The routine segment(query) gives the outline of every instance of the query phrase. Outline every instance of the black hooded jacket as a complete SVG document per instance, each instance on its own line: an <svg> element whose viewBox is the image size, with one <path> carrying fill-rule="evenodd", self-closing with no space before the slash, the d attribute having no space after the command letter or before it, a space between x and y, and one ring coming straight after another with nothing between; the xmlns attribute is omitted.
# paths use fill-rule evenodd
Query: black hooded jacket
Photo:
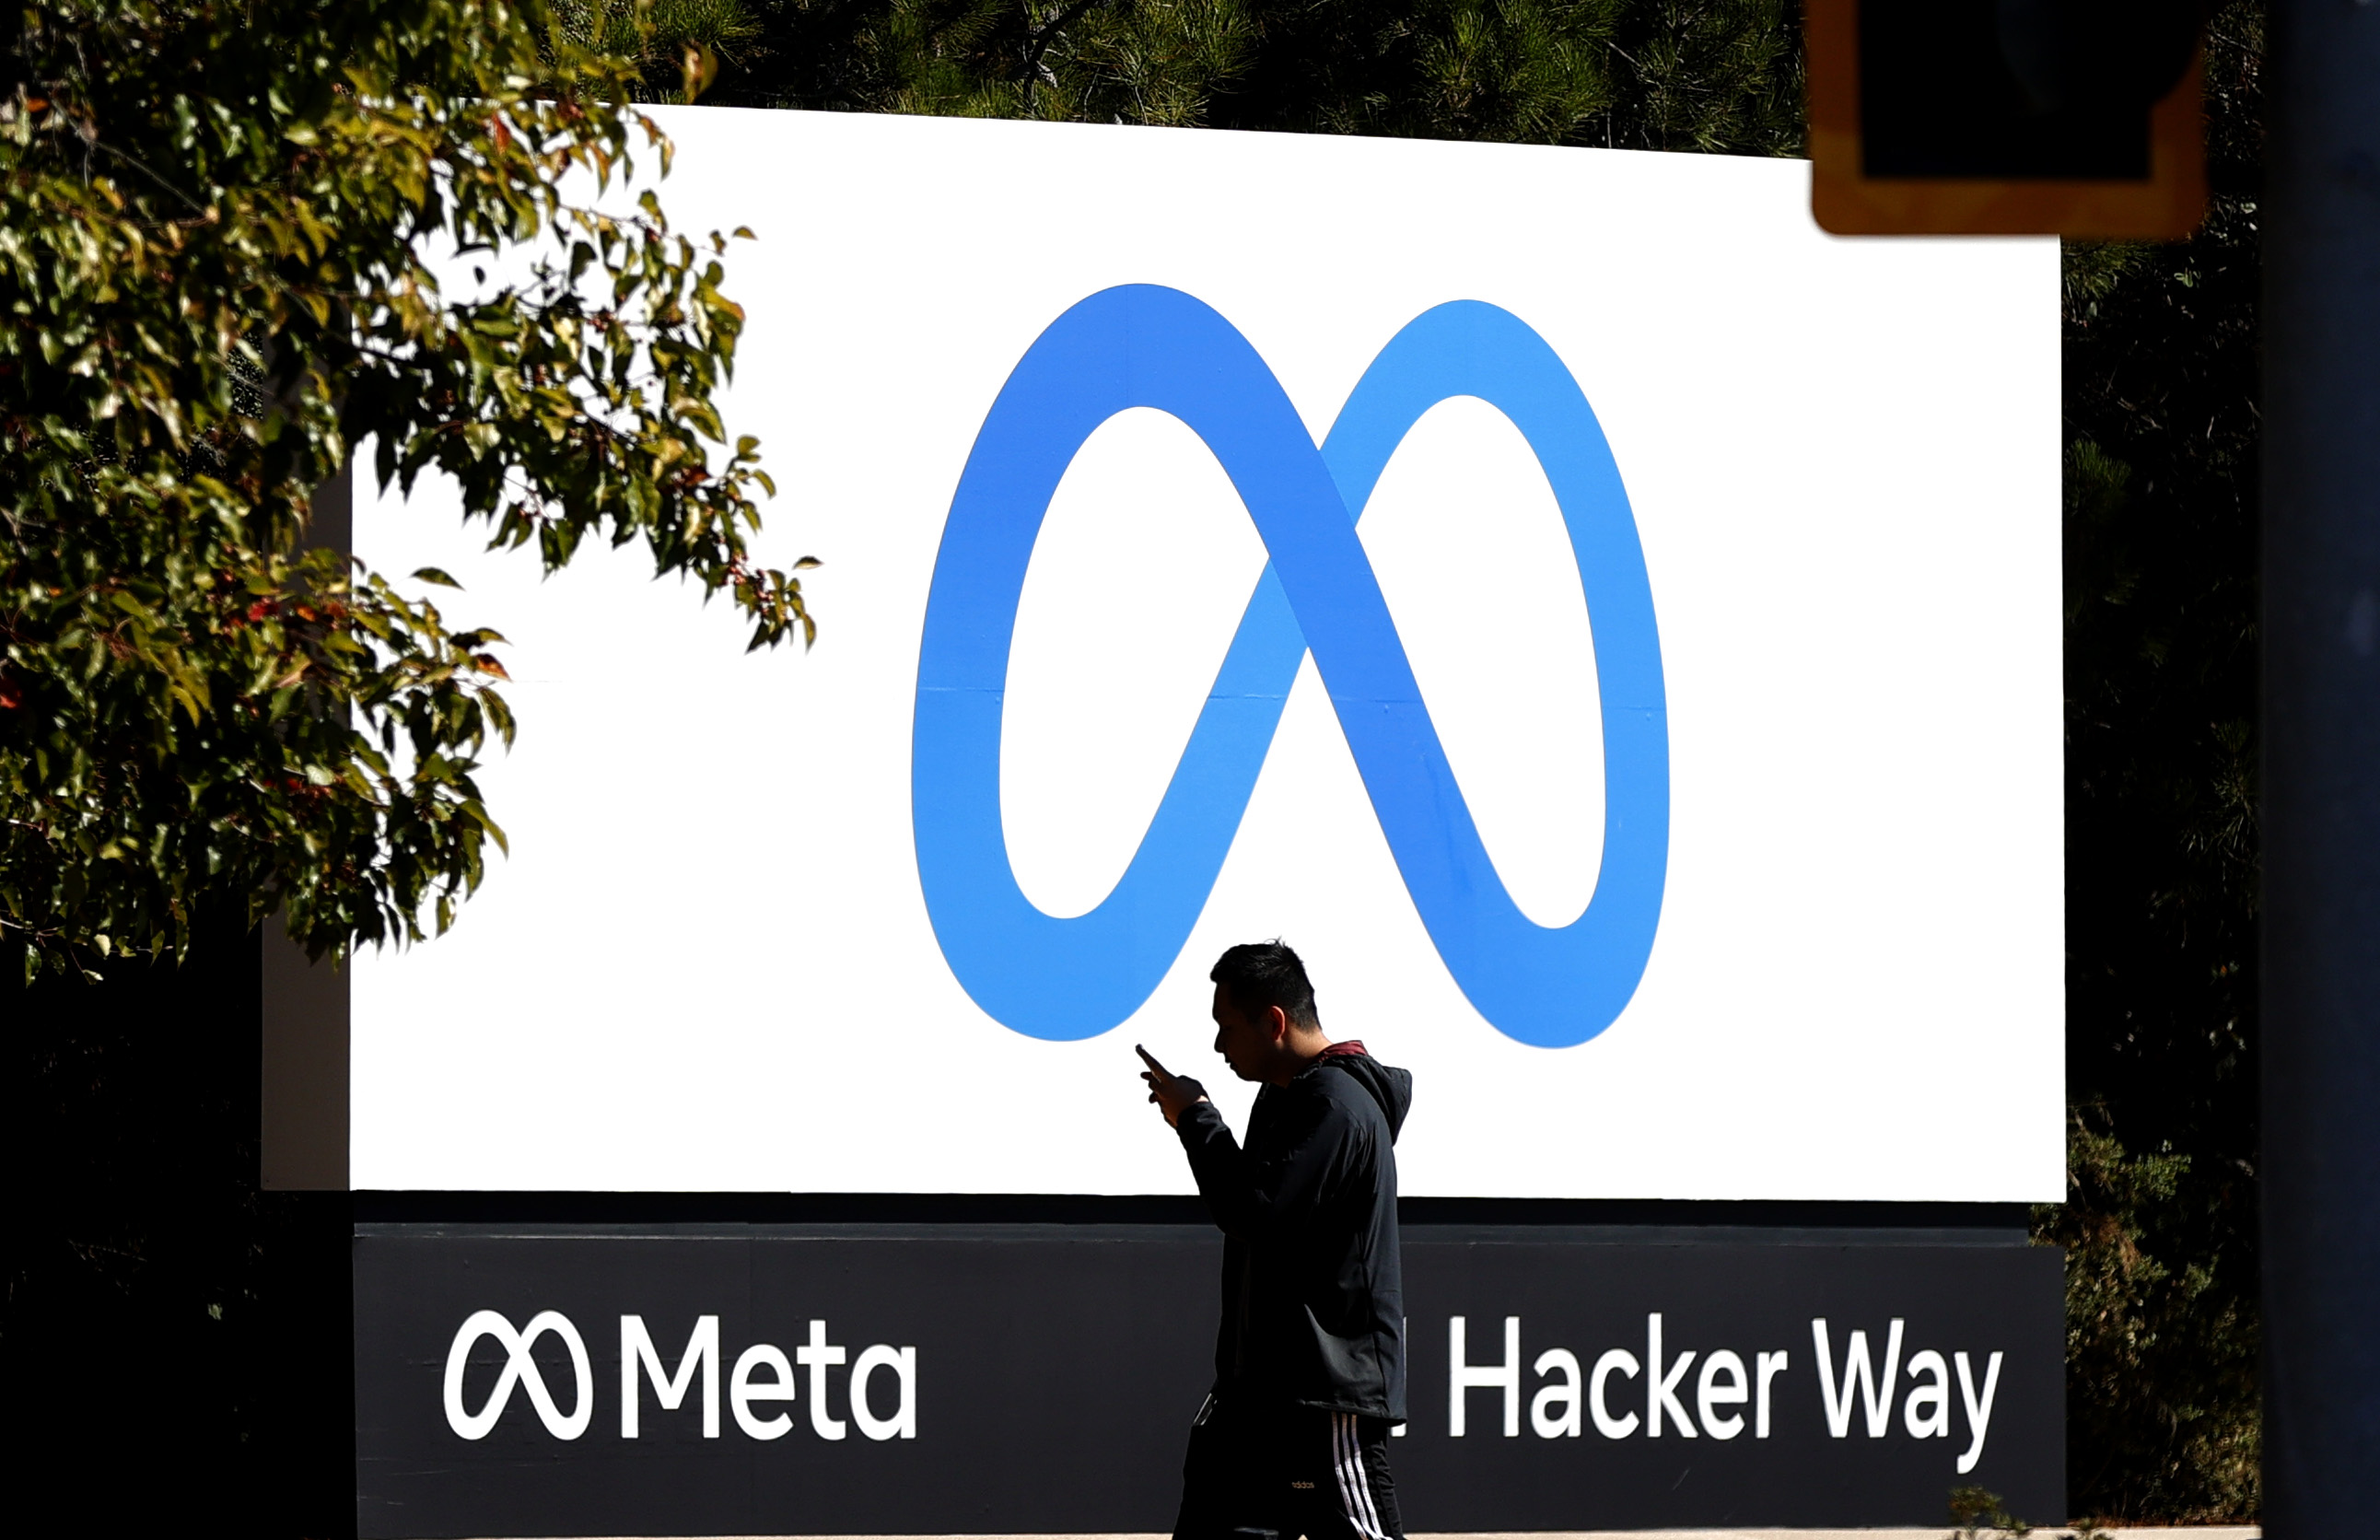
<svg viewBox="0 0 2380 1540"><path fill-rule="evenodd" d="M1260 1090L1241 1147L1211 1102L1195 1102L1180 1115L1177 1128L1202 1194L1225 1238L1222 1315L1217 1352L1217 1389L1401 1422L1406 1419L1404 1339L1394 1142L1412 1099L1410 1073L1382 1065L1353 1043L1335 1045L1288 1085Z"/></svg>

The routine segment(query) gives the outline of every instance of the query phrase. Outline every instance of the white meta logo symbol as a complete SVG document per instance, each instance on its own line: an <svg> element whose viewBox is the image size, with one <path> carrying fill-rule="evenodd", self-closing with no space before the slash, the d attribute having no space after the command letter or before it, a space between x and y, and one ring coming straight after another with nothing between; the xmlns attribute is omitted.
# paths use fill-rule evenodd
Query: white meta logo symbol
<svg viewBox="0 0 2380 1540"><path fill-rule="evenodd" d="M796 1364L807 1371L808 1420L813 1435L828 1441L843 1440L852 1424L869 1440L917 1438L917 1349L874 1344L852 1358L844 1346L829 1341L826 1320L808 1321L808 1340L789 1355L771 1342L752 1343L737 1356L726 1379L726 1400L736 1427L752 1440L773 1441L793 1431L795 1420L784 1412L764 1416L755 1406L796 1401ZM504 1314L482 1309L468 1316L452 1341L445 1364L443 1403L448 1425L458 1437L474 1442L487 1437L501 1419L516 1388L525 1386L532 1409L548 1432L560 1440L577 1440L589 1429L594 1409L594 1378L585 1342L573 1322L557 1311L540 1311L517 1331ZM640 1438L645 1387L662 1412L676 1412L697 1396L703 1438L721 1437L721 1328L718 1315L698 1315L672 1371L641 1315L619 1316L619 1437ZM576 1385L572 1411L563 1415L531 1352L536 1342L551 1332L568 1351ZM505 1363L486 1401L476 1413L466 1408L466 1383L471 1353L483 1338L492 1338L506 1352ZM895 1404L890 1415L879 1415L870 1402L870 1382L889 1375ZM849 1364L843 1389L848 1418L832 1414L830 1373Z"/></svg>
<svg viewBox="0 0 2380 1540"><path fill-rule="evenodd" d="M516 1331L505 1316L490 1309L472 1313L455 1335L447 1358L443 1384L443 1405L449 1425L460 1437L475 1441L485 1437L499 1421L516 1387L525 1384L530 1402L547 1431L561 1440L576 1440L588 1430L593 1412L593 1375L583 1339L566 1316L549 1309L532 1316L525 1330ZM560 1411L530 1352L535 1342L549 1332L560 1337L570 1354L576 1390L572 1412L565 1417ZM465 1411L465 1378L470 1352L482 1337L493 1337L506 1352L506 1362L488 1399L477 1414Z"/></svg>

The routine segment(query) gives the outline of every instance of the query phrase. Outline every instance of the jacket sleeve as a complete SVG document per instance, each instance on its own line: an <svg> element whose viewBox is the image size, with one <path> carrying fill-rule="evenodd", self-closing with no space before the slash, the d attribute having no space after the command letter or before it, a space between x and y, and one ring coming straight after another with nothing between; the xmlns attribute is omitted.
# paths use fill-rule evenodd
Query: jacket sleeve
<svg viewBox="0 0 2380 1540"><path fill-rule="evenodd" d="M1211 1101L1195 1103L1181 1113L1177 1129L1200 1191L1218 1226L1227 1233L1252 1240L1299 1229L1319 1202L1353 1126L1344 1110L1324 1097L1301 1097L1283 1110L1291 1120L1266 1151L1244 1150Z"/></svg>

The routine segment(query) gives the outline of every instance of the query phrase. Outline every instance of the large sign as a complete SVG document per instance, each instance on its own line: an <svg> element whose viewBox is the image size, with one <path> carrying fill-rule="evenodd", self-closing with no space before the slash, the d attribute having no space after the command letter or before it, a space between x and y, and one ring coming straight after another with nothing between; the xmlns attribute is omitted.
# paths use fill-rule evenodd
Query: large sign
<svg viewBox="0 0 2380 1540"><path fill-rule="evenodd" d="M521 742L481 777L513 848L448 938L353 967L353 1183L380 1188L1170 1193L1188 1190L1181 1157L1138 1094L1133 1042L1207 1081L1235 1120L1248 1097L1207 1053L1207 966L1232 941L1281 935L1306 955L1328 1028L1416 1074L1401 1172L1409 1194L2036 1201L2062 1193L2058 268L2052 241L1841 242L1810 224L1805 164L1727 158L1082 127L678 109L666 203L681 227L750 226L727 285L750 311L727 421L759 437L779 488L762 555L817 554L818 647L746 657L733 614L650 574L634 551L590 552L548 583L521 554L486 555L437 485L358 508L357 548L384 572L441 566L465 584L441 609L506 635Z"/></svg>
<svg viewBox="0 0 2380 1540"><path fill-rule="evenodd" d="M1207 1227L1074 1225L938 1229L872 1226L363 1228L356 1254L359 1532L366 1536L671 1534L1160 1534L1171 1529L1187 1425L1208 1385L1220 1239ZM1415 1226L1406 1234L1413 1420L1390 1448L1407 1527L1415 1532L1940 1523L1952 1486L1982 1484L2028 1516L2064 1513L2061 1253L2015 1244L1885 1243L1886 1236L1797 1234L1747 1245Z"/></svg>

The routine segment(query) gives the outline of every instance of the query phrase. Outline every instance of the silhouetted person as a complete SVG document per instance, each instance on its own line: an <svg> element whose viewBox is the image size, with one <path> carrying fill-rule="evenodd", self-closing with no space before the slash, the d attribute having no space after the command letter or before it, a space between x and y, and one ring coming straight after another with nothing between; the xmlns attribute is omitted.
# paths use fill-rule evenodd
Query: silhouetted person
<svg viewBox="0 0 2380 1540"><path fill-rule="evenodd" d="M1216 1381L1193 1424L1174 1540L1230 1540L1234 1531L1271 1531L1286 1540L1402 1540L1385 1440L1406 1415L1403 1316L1393 1144L1411 1100L1411 1074L1372 1060L1359 1042L1332 1043L1322 1032L1305 969L1291 948L1274 941L1231 947L1213 968L1216 1049L1239 1077L1261 1085L1242 1146L1196 1080L1171 1075L1142 1049L1150 1097L1178 1133L1210 1214L1226 1235Z"/></svg>

